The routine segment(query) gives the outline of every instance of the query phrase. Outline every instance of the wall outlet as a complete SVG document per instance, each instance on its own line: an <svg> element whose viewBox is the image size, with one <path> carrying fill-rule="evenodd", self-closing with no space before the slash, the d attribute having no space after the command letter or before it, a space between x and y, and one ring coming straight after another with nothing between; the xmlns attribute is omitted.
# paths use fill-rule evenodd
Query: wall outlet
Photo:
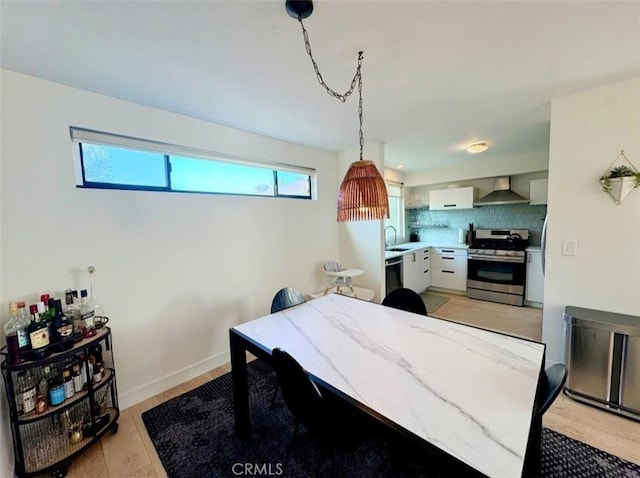
<svg viewBox="0 0 640 478"><path fill-rule="evenodd" d="M563 240L562 245L562 255L569 256L576 256L577 254L577 241L575 240Z"/></svg>

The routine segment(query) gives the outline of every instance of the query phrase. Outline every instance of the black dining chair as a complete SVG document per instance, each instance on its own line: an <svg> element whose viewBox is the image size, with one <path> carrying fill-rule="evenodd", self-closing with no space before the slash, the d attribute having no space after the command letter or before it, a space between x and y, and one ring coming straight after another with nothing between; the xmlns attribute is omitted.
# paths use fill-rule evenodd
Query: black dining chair
<svg viewBox="0 0 640 478"><path fill-rule="evenodd" d="M382 305L426 316L427 312L426 306L421 296L411 289L403 288L399 288L390 292L382 301Z"/></svg>
<svg viewBox="0 0 640 478"><path fill-rule="evenodd" d="M327 430L326 404L323 396L301 365L288 352L276 347L272 352L272 365L275 371L285 404L292 415L295 423L294 430L286 450L286 463L288 460L289 454L293 445L301 423L308 432L325 434Z"/></svg>
<svg viewBox="0 0 640 478"><path fill-rule="evenodd" d="M287 448L287 460L301 425L317 439L325 440L333 446L351 448L363 439L365 423L355 410L350 408L336 397L327 392L328 396L325 396L311 379L299 362L287 352L279 347L272 350L271 363L276 373L284 402L293 417L295 425L294 430Z"/></svg>
<svg viewBox="0 0 640 478"><path fill-rule="evenodd" d="M534 405L534 414L528 443L527 454L527 470L524 476L538 476L540 470L542 427L542 417L559 395L567 379L567 367L563 364L554 364L546 369L542 375L539 386Z"/></svg>
<svg viewBox="0 0 640 478"><path fill-rule="evenodd" d="M563 364L555 364L545 370L541 383L541 390L539 395L536 399L536 411L535 413L541 417L545 413L555 400L561 391L567 379L567 367Z"/></svg>
<svg viewBox="0 0 640 478"><path fill-rule="evenodd" d="M286 287L279 290L275 295L272 301L271 308L271 313L275 313L305 302L306 300L301 292L294 288ZM277 384L271 402L272 407L275 402L279 388Z"/></svg>
<svg viewBox="0 0 640 478"><path fill-rule="evenodd" d="M273 313L289 308L302 303L307 302L303 295L300 291L294 288L286 287L279 290L275 295L272 301L271 308L271 313Z"/></svg>

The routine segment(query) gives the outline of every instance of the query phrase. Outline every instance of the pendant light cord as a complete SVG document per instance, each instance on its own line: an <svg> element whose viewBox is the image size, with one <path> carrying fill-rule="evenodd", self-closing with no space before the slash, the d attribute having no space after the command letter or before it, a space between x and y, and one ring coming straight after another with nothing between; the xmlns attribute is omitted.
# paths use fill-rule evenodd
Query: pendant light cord
<svg viewBox="0 0 640 478"><path fill-rule="evenodd" d="M359 125L359 134L360 160L363 160L363 149L364 145L363 130L363 119L362 80L361 68L363 57L363 51L358 52L358 57L356 71L354 76L351 82L349 90L343 94L338 93L329 87L324 80L319 70L317 63L313 57L310 43L308 33L304 26L302 19L299 16L298 20L302 28L305 49L312 63L318 82L326 91L329 95L344 103L353 92L357 83L358 87L359 101L358 109Z"/></svg>

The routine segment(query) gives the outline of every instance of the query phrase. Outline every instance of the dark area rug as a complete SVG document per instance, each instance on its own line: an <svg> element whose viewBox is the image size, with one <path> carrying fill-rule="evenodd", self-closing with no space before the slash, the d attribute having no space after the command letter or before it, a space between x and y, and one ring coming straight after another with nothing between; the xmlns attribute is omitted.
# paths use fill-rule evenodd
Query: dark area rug
<svg viewBox="0 0 640 478"><path fill-rule="evenodd" d="M469 472L442 470L440 461L423 448L409 443L393 434L372 430L365 439L346 447L337 447L332 443L317 440L301 428L294 440L288 457L286 451L293 434L293 420L279 396L272 407L270 402L276 385L275 375L267 364L258 359L248 365L251 416L253 428L252 437L244 443L236 437L234 430L232 391L230 374L225 375L143 413L142 418L167 473L170 478L179 478L251 476L374 478L379 477L407 478L414 477L468 476ZM640 467L548 429L543 429L542 477L573 478L599 477L614 478L640 478Z"/></svg>

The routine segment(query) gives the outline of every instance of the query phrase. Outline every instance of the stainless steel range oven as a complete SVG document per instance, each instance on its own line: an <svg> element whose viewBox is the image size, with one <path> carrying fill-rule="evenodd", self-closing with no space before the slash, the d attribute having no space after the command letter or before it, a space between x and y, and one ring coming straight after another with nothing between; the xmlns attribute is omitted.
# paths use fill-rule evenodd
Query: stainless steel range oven
<svg viewBox="0 0 640 478"><path fill-rule="evenodd" d="M525 289L526 273L526 255L525 251L529 243L529 230L479 229L476 233L476 239L468 251L467 297L519 306L523 306Z"/></svg>

